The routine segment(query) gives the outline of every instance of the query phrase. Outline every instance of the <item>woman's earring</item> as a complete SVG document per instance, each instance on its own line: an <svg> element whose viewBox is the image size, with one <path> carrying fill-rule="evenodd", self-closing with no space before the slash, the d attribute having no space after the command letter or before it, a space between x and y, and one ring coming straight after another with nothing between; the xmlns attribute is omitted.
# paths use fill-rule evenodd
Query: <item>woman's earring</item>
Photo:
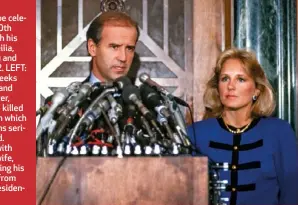
<svg viewBox="0 0 298 205"><path fill-rule="evenodd" d="M257 100L257 96L255 95L253 95L252 100L255 101Z"/></svg>

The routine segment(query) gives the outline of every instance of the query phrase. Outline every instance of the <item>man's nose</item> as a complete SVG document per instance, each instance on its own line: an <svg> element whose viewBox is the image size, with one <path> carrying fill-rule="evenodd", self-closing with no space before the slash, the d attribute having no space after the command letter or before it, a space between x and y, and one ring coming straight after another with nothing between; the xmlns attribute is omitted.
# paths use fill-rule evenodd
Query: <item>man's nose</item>
<svg viewBox="0 0 298 205"><path fill-rule="evenodd" d="M117 55L118 60L122 62L126 62L127 57L126 50L124 49L119 49L118 56Z"/></svg>

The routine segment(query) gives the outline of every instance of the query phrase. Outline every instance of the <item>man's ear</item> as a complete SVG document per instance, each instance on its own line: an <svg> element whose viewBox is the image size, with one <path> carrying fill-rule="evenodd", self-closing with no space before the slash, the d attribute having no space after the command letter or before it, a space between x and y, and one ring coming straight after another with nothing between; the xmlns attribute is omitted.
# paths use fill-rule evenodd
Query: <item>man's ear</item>
<svg viewBox="0 0 298 205"><path fill-rule="evenodd" d="M96 47L97 47L95 43L92 39L88 39L87 44L88 51L89 53L92 57L96 56Z"/></svg>

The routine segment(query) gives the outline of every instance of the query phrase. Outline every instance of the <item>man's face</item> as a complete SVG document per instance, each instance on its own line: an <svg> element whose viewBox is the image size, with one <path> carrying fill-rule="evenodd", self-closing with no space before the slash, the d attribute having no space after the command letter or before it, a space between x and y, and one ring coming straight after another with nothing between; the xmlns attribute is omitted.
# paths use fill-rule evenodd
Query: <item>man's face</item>
<svg viewBox="0 0 298 205"><path fill-rule="evenodd" d="M119 77L124 76L128 73L134 56L136 43L137 39L137 30L133 27L125 27L109 25L105 25L102 31L101 41L96 45L90 38L88 41L88 50L93 59L92 66L92 71L95 76L102 82L107 81L112 81Z"/></svg>

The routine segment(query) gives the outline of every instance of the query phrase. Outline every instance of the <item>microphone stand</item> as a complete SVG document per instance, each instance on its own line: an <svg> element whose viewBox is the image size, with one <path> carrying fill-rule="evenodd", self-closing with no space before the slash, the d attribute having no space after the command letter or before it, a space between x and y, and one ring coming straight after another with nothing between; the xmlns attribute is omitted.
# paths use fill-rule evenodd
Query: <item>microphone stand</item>
<svg viewBox="0 0 298 205"><path fill-rule="evenodd" d="M116 153L117 153L119 158L123 158L123 152L121 148L120 138L118 134L116 132L114 128L109 120L109 119L106 113L104 111L102 114L111 131L112 132L112 136L116 139L117 144Z"/></svg>
<svg viewBox="0 0 298 205"><path fill-rule="evenodd" d="M86 117L92 110L92 109L101 99L105 97L109 94L113 92L117 92L118 90L117 88L113 87L114 88L109 88L103 91L89 106L79 120L75 126L73 131L70 137L69 143L68 146L71 146L71 144L75 136L80 125Z"/></svg>

